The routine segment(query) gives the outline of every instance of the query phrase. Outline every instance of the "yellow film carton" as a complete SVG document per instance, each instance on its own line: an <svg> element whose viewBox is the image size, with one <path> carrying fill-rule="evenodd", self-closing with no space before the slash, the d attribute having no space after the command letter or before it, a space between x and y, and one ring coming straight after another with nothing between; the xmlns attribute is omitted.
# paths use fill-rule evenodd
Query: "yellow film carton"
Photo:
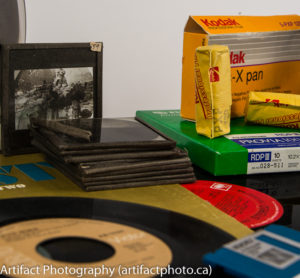
<svg viewBox="0 0 300 278"><path fill-rule="evenodd" d="M195 49L200 46L211 45L225 45L229 47L230 54L232 97L232 110L231 117L237 117L244 116L245 106L248 96L249 91L266 91L286 93L300 94L300 16L296 15L285 15L283 16L191 16L188 21L185 27L184 34L182 68L182 86L181 109L181 116L186 119L195 120L195 95L194 66L194 57Z"/></svg>
<svg viewBox="0 0 300 278"><path fill-rule="evenodd" d="M266 125L278 126L299 129L300 127L300 95L294 95L281 93L265 92L249 92L249 99L248 104L246 107L246 115L245 120L252 123Z"/></svg>
<svg viewBox="0 0 300 278"><path fill-rule="evenodd" d="M230 132L230 125L231 95L231 83L230 66L229 51L227 46L214 45L210 46L202 46L197 48L195 54L195 82L196 104L196 127L197 133L207 137L212 138L227 134Z"/></svg>

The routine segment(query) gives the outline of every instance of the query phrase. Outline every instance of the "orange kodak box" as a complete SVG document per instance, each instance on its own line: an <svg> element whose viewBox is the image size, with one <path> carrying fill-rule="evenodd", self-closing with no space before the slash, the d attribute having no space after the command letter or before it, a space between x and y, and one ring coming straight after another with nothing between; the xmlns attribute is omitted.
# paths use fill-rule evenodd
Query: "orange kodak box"
<svg viewBox="0 0 300 278"><path fill-rule="evenodd" d="M232 106L231 117L243 117L248 96L249 91L271 91L276 92L300 94L300 16L296 15L285 15L283 16L191 16L185 26L184 35L182 66L181 116L186 119L195 120L195 95L194 62L195 49L200 46L217 44L222 45L228 45L230 52L232 98Z"/></svg>

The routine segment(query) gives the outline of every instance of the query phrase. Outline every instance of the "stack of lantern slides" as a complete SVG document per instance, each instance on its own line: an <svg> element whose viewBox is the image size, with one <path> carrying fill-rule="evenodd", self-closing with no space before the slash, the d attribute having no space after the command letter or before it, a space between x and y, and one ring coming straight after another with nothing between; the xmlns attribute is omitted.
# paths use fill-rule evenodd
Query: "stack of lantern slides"
<svg viewBox="0 0 300 278"><path fill-rule="evenodd" d="M176 147L176 142L137 121L133 118L120 118L116 119L100 118L83 118L70 120L47 120L31 119L30 131L33 137L32 144L38 148L41 152L45 153L48 161L86 191L143 186L195 182L195 177L190 160L186 153Z"/></svg>

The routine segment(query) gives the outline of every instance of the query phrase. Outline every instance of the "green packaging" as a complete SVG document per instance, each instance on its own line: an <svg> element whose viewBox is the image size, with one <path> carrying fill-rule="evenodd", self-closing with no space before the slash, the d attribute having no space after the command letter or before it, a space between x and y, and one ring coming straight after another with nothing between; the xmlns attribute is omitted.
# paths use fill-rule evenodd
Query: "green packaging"
<svg viewBox="0 0 300 278"><path fill-rule="evenodd" d="M300 133L292 129L285 128L254 125L249 125L245 123L243 118L237 118L231 120L230 134L225 136L212 139L197 134L194 122L188 121L181 118L179 110L151 110L147 111L136 111L136 118L157 129L177 142L179 147L188 151L189 156L192 162L215 176L283 172L300 171Z"/></svg>

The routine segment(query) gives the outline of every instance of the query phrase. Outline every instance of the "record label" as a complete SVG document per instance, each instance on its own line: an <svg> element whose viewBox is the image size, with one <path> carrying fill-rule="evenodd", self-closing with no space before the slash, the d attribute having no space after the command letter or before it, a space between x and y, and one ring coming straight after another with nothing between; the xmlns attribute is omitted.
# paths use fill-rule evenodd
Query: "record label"
<svg viewBox="0 0 300 278"><path fill-rule="evenodd" d="M193 184L182 185L186 188L213 205L236 219L250 228L255 228L267 225L276 221L282 216L283 212L282 205L275 199L265 194L250 188L231 184L211 181L199 180Z"/></svg>
<svg viewBox="0 0 300 278"><path fill-rule="evenodd" d="M29 220L6 225L0 228L0 273L6 277L80 277L107 277L150 277L154 276L143 273L138 273L138 266L142 265L149 268L154 267L165 267L172 262L172 252L166 243L157 237L145 231L126 225L100 220L96 220L73 218L47 218L43 219ZM38 248L43 242L62 238L87 238L93 240L99 241L111 247L114 251L111 256L99 261L79 263L67 262L60 260L56 260L38 252Z"/></svg>

